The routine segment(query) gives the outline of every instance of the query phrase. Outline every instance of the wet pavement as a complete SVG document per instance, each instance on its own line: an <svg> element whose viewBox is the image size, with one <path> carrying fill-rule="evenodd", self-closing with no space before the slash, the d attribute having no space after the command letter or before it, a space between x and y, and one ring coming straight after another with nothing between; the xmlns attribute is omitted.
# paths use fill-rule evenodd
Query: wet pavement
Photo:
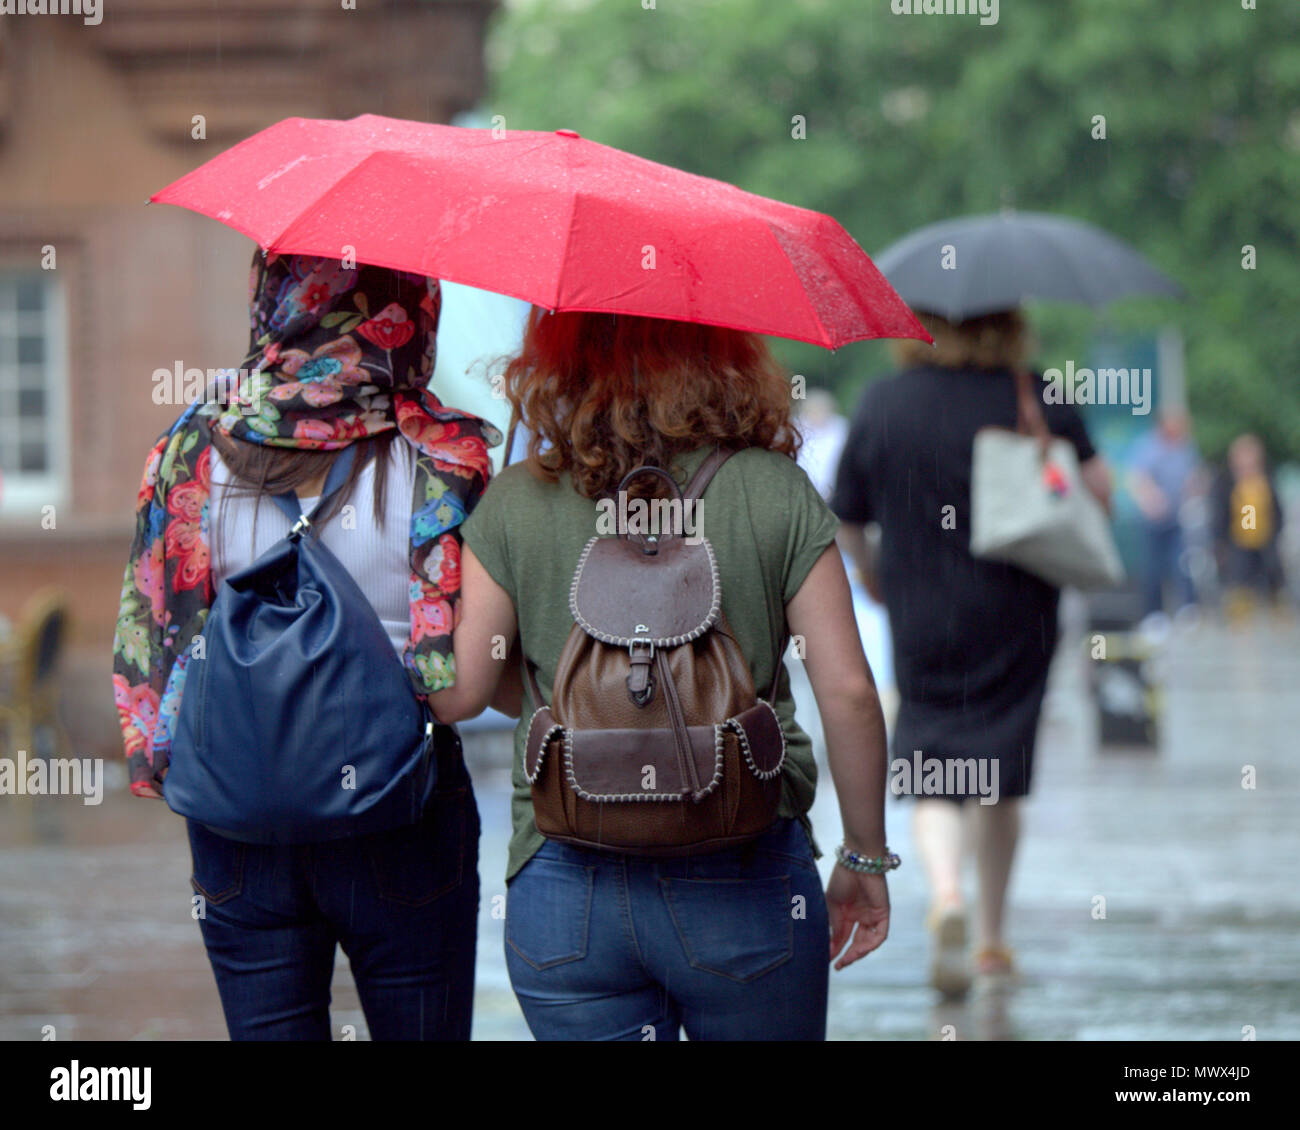
<svg viewBox="0 0 1300 1130"><path fill-rule="evenodd" d="M1208 625L1175 635L1165 652L1165 733L1160 751L1096 751L1084 645L1064 648L1054 668L1012 894L1010 936L1024 976L1007 992L977 992L962 1005L940 1005L926 983L925 895L904 801L889 805L889 841L906 861L891 883L894 911L891 937L879 952L832 978L829 1034L836 1039L1225 1039L1300 1039L1300 765L1300 625L1262 620L1241 631ZM181 822L161 804L128 797L119 774L100 807L84 807L78 797L0 798L0 1039L40 1039L47 1025L59 1039L224 1039L219 1002L190 907L188 847ZM508 801L508 738L483 733L466 736L485 831L475 1038L529 1038L508 985L502 954L503 921L492 917L493 895L503 893ZM366 1027L341 953L334 986L334 1027ZM840 829L833 794L828 784L820 792L813 819L823 849L834 846ZM1241 787L1246 766L1253 767L1256 788ZM1105 918L1095 917L1098 895L1105 900Z"/></svg>

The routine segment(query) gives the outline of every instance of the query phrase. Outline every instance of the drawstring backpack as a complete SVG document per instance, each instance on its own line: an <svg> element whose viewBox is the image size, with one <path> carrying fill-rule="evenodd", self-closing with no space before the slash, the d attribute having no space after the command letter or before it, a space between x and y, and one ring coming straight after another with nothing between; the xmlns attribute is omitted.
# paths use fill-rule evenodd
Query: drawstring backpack
<svg viewBox="0 0 1300 1130"><path fill-rule="evenodd" d="M767 700L756 695L752 674L721 610L721 580L711 544L703 537L686 539L680 530L656 537L636 534L591 538L579 558L569 598L574 623L558 662L550 705L544 702L531 664L524 665L535 710L527 731L524 770L531 787L536 827L548 838L590 848L669 856L716 851L757 838L777 820L786 741L773 705L782 668L781 649ZM699 500L715 472L733 452L719 449L706 459L683 494L662 468L645 466L630 471L618 488L621 493L637 475L654 474L667 480L684 515L684 500Z"/></svg>

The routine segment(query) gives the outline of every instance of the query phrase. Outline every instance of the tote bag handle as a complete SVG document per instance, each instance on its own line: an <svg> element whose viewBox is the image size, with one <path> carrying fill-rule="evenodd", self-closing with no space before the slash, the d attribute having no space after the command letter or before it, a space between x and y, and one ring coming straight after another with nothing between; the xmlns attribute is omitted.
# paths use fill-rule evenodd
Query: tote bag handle
<svg viewBox="0 0 1300 1130"><path fill-rule="evenodd" d="M1017 408L1017 433L1035 438L1039 443L1041 458L1046 461L1052 436L1045 419L1041 404L1036 394L1033 377L1029 370L1021 365L1013 369L1016 390Z"/></svg>

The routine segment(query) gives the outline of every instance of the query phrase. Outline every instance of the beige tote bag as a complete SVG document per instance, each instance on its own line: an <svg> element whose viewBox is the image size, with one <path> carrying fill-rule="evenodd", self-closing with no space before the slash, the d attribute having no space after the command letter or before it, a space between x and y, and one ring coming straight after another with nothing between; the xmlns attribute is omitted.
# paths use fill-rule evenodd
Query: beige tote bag
<svg viewBox="0 0 1300 1130"><path fill-rule="evenodd" d="M1082 481L1075 449L1069 441L1050 435L1028 370L1015 372L1018 408L1017 429L989 427L978 430L973 444L971 552L975 557L1009 562L1056 586L1101 589L1122 585L1126 575L1104 510Z"/></svg>

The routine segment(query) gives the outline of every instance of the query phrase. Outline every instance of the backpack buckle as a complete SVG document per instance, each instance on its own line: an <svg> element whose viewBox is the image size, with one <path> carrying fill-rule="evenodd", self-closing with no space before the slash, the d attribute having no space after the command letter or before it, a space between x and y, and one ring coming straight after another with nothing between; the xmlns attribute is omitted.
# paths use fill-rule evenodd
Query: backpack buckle
<svg viewBox="0 0 1300 1130"><path fill-rule="evenodd" d="M654 697L654 683L651 675L655 652L654 642L650 637L638 637L631 638L629 648L630 672L626 681L629 696L634 705L644 708ZM638 647L643 649L638 653Z"/></svg>
<svg viewBox="0 0 1300 1130"><path fill-rule="evenodd" d="M311 524L307 515L303 514L298 518L290 529L288 537L291 539L296 540L311 528Z"/></svg>

